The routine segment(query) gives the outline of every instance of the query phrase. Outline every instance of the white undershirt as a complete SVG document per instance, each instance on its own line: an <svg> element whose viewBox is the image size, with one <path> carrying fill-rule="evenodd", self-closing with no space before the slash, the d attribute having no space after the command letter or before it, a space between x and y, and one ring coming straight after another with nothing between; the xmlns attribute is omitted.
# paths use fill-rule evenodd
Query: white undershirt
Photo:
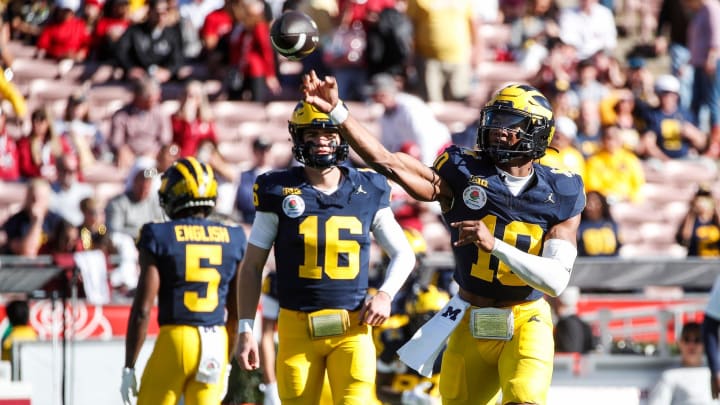
<svg viewBox="0 0 720 405"><path fill-rule="evenodd" d="M508 188L513 195L513 196L517 196L525 187L533 175L535 171L533 169L529 175L522 177L514 176L505 171L501 169L496 167L496 169L499 174L501 178Z"/></svg>

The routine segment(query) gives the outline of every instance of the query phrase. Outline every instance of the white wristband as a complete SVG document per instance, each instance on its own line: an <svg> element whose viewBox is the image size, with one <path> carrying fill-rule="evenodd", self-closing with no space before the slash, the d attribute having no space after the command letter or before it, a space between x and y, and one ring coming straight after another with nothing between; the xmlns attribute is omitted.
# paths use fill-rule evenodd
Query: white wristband
<svg viewBox="0 0 720 405"><path fill-rule="evenodd" d="M330 111L328 115L332 124L336 125L340 125L344 123L347 119L349 115L349 111L341 100L338 100L336 106Z"/></svg>
<svg viewBox="0 0 720 405"><path fill-rule="evenodd" d="M238 333L251 333L253 332L254 320L250 319L241 319L239 320L238 329Z"/></svg>

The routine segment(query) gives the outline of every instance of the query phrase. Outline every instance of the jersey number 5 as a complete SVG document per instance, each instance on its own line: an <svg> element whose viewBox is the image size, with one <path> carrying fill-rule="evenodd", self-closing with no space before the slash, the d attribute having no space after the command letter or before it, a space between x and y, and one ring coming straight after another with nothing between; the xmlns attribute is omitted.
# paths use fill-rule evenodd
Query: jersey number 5
<svg viewBox="0 0 720 405"><path fill-rule="evenodd" d="M518 237L522 235L529 237L530 241L528 253L536 255L540 253L543 230L539 225L516 221L511 222L506 225L502 235L498 235L495 233L497 225L497 217L491 215L487 215L482 220L490 232L510 245L517 246ZM484 251L478 250L478 259L473 265L471 271L472 276L492 283L495 276L502 285L513 286L524 286L527 284L513 273L507 265L496 259L496 264L491 264L492 255Z"/></svg>
<svg viewBox="0 0 720 405"><path fill-rule="evenodd" d="M185 281L190 282L206 283L207 287L205 297L201 297L199 293L195 291L186 291L183 298L185 307L192 312L212 312L217 308L218 302L218 287L221 280L221 275L216 267L202 267L202 261L206 260L208 265L215 266L220 266L222 262L222 245L215 245L189 244L186 247L186 262Z"/></svg>
<svg viewBox="0 0 720 405"><path fill-rule="evenodd" d="M362 224L356 217L348 216L332 216L325 223L325 249L318 249L318 216L309 216L302 221L299 226L299 232L304 238L304 262L299 268L299 274L300 278L321 279L323 270L318 261L318 251L325 251L324 270L330 279L353 279L359 274L360 252L360 244L354 240L340 240L340 230L346 230L352 234L362 234ZM338 262L339 255L343 253L347 254L347 266L340 266Z"/></svg>

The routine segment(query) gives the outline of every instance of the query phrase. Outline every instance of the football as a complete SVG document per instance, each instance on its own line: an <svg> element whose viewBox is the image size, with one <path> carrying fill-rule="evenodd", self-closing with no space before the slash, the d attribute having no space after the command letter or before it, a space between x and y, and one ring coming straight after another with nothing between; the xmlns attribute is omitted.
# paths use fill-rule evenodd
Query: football
<svg viewBox="0 0 720 405"><path fill-rule="evenodd" d="M314 20L304 13L297 11L288 11L284 13L273 22L270 31L270 37L273 48L280 54L290 60L300 60L307 56L314 51L319 41L319 34L317 26Z"/></svg>

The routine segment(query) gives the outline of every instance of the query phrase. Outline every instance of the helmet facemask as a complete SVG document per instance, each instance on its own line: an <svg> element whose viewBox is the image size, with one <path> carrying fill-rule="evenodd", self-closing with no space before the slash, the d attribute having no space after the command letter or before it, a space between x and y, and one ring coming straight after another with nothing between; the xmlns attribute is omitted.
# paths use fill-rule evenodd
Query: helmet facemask
<svg viewBox="0 0 720 405"><path fill-rule="evenodd" d="M349 145L342 137L339 127L331 122L328 115L317 110L312 106L304 102L300 102L296 107L288 124L293 144L293 154L295 159L306 166L321 169L335 166L347 159L349 152ZM305 142L304 137L306 132L312 130L322 130L340 134L340 143L332 146L333 150L328 153L319 154L315 152L316 146L311 142Z"/></svg>
<svg viewBox="0 0 720 405"><path fill-rule="evenodd" d="M506 163L515 159L538 159L544 155L554 132L554 125L550 104L544 96L531 86L521 85L510 85L500 90L490 102L482 109L477 136L477 149L487 155L496 163ZM508 142L497 142L499 136L508 136Z"/></svg>
<svg viewBox="0 0 720 405"><path fill-rule="evenodd" d="M481 123L478 130L477 143L478 149L489 155L498 163L504 163L517 158L524 158L537 159L543 156L549 143L548 134L550 125L545 118L513 109L507 109L491 106L483 109L481 117ZM509 132L508 137L515 137L516 141L513 145L503 145L492 140L491 130Z"/></svg>

